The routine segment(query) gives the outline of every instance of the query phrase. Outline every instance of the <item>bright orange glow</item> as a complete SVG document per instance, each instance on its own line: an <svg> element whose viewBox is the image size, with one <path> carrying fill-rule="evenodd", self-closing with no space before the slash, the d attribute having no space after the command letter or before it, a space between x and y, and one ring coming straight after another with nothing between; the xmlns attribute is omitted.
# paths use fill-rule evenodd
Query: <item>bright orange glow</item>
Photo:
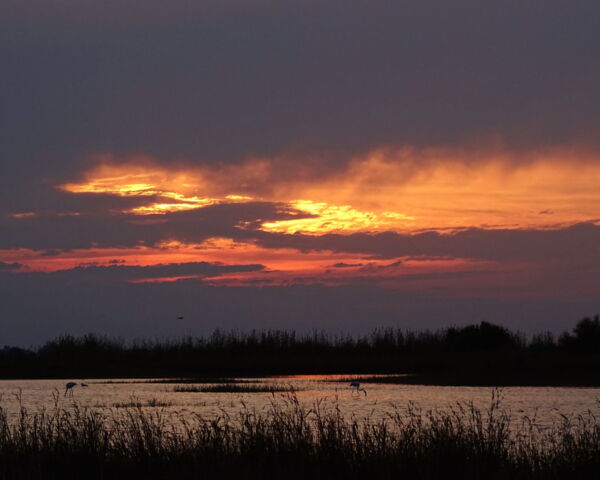
<svg viewBox="0 0 600 480"><path fill-rule="evenodd" d="M353 209L350 205L331 205L324 202L315 202L307 200L290 201L289 206L295 210L310 214L311 218L304 218L262 223L261 229L270 232L293 234L298 232L311 235L329 233L338 233L360 231L382 231L388 229L394 230L403 222L407 227L414 218L395 212L384 212L378 213Z"/></svg>
<svg viewBox="0 0 600 480"><path fill-rule="evenodd" d="M147 205L138 207L125 211L125 213L129 213L137 215L143 215L162 214L170 212L192 210L219 203L219 200L207 198L203 199L196 197L186 198L184 197L182 202L176 203L154 203Z"/></svg>
<svg viewBox="0 0 600 480"><path fill-rule="evenodd" d="M130 280L130 283L138 284L143 283L171 283L183 280L198 279L200 278L200 275L180 275L182 276L164 277L160 277L142 278Z"/></svg>
<svg viewBox="0 0 600 480"><path fill-rule="evenodd" d="M143 157L133 159L125 164L111 164L112 157L100 157L100 164L85 174L84 179L78 183L68 183L60 185L60 189L72 193L105 194L129 197L154 197L160 199L170 199L174 202L150 200L146 205L127 210L123 213L138 215L162 214L179 211L192 210L224 202L235 203L251 201L252 197L245 195L229 194L222 198L207 197L206 192L217 190L210 186L210 176L201 170L187 171L183 170L173 171L159 166L149 159ZM203 191L204 195L198 193Z"/></svg>
<svg viewBox="0 0 600 480"><path fill-rule="evenodd" d="M18 219L22 219L33 218L37 216L37 212L20 212L18 213L14 213L7 215L11 218Z"/></svg>
<svg viewBox="0 0 600 480"><path fill-rule="evenodd" d="M228 195L224 198L232 203L241 202L252 201L253 199L252 197L243 195Z"/></svg>
<svg viewBox="0 0 600 480"><path fill-rule="evenodd" d="M268 232L317 235L328 233L397 231L406 233L431 229L443 231L466 227L551 228L600 218L600 191L595 183L600 174L600 166L594 157L573 150L563 149L519 155L496 151L475 153L456 150L406 148L398 150L382 149L354 159L344 169L323 177L311 173L305 165L297 176L280 165L286 165L286 159L250 160L239 165L222 167L184 167L167 169L151 159L135 158L117 164L115 159L102 157L99 165L86 173L81 182L64 184L59 188L72 193L97 193L148 198L148 203L125 212L136 215L156 214L201 208L213 204L258 201L278 202L286 206L288 213L296 213L299 218L263 222L261 228Z"/></svg>
<svg viewBox="0 0 600 480"><path fill-rule="evenodd" d="M406 149L398 151L378 151L356 159L342 172L321 180L285 185L275 193L290 198L307 198L314 202L326 202L333 205L351 205L353 209L372 212L378 215L387 212L400 215L398 222L384 222L381 229L407 232L426 229L449 230L463 227L544 228L600 219L600 190L597 186L597 180L600 176L600 165L597 158L566 150L539 153L520 156L492 152L477 154L455 151ZM265 229L272 230L273 225L267 225Z"/></svg>

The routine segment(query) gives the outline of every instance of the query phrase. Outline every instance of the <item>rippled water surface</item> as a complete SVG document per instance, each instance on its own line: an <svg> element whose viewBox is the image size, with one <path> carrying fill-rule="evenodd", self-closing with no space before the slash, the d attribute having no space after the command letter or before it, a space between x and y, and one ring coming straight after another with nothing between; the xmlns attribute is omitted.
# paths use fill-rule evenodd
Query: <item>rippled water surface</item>
<svg viewBox="0 0 600 480"><path fill-rule="evenodd" d="M266 411L273 401L280 401L282 393L229 393L175 392L176 386L207 386L184 383L155 383L148 380L83 380L89 387L75 386L72 397L64 394L66 384L69 380L0 380L0 403L10 416L16 415L22 405L31 412L44 408L52 408L57 401L60 406L71 407L75 401L79 406L102 410L118 409L130 403L153 404L165 410L182 414L197 414L207 417L226 414L234 415L245 407L261 412ZM489 387L456 387L362 383L368 393L356 392L349 386L348 375L343 376L344 382L337 382L341 376L323 375L245 379L243 385L277 385L294 388L299 401L309 408L318 400L329 406L338 405L344 415L380 419L397 410L404 411L411 401L423 410L446 409L460 402L464 403L471 402L477 407L485 409L490 405L493 389ZM506 387L501 390L501 407L515 417L535 417L538 424L547 425L557 422L562 414L572 416L591 412L600 416L600 388L528 387Z"/></svg>

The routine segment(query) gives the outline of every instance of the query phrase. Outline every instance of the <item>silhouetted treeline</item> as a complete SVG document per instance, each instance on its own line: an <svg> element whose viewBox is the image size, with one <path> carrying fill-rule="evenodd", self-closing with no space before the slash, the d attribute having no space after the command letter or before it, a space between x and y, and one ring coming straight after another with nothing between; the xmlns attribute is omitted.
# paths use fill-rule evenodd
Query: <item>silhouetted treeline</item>
<svg viewBox="0 0 600 480"><path fill-rule="evenodd" d="M477 384L600 384L600 336L600 320L597 316L579 321L570 333L566 332L557 337L548 332L534 335L531 339L500 326L486 322L462 327L452 327L435 331L410 332L398 329L377 329L364 336L343 336L317 332L301 336L293 331L274 330L243 332L217 330L209 337L186 337L175 340L145 340L130 342L91 334L80 337L66 335L50 341L35 350L4 346L0 351L0 378L52 378L135 377L286 374L309 373L414 373L406 382Z"/></svg>

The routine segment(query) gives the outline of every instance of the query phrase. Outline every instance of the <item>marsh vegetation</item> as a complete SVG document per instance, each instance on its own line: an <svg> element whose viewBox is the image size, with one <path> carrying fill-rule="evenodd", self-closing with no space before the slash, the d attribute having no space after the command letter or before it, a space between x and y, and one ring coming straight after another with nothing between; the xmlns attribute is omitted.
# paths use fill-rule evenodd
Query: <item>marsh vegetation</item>
<svg viewBox="0 0 600 480"><path fill-rule="evenodd" d="M398 409L383 420L361 419L343 416L336 406L317 401L310 407L303 406L294 394L274 396L269 409L260 413L243 407L237 416L166 415L164 409L135 405L102 411L79 408L77 404L32 412L22 409L19 416L10 418L0 406L0 479L80 478L84 470L86 478L191 478L219 476L250 478L386 478L398 477L428 479L433 478L494 479L597 478L600 474L600 422L591 414L572 418L567 416L550 428L539 429L533 418L516 419L503 410L498 395L493 396L489 409L481 410L468 403L457 404L447 409L423 411L413 404Z"/></svg>
<svg viewBox="0 0 600 480"><path fill-rule="evenodd" d="M365 336L339 336L317 332L301 336L292 331L215 332L209 337L187 337L175 340L130 342L91 335L80 337L64 336L48 342L36 350L7 347L0 350L0 375L5 378L127 378L146 377L161 378L163 383L222 383L217 378L232 377L257 377L268 375L318 373L411 374L395 378L397 382L417 384L503 386L516 385L560 385L573 386L600 385L600 320L597 316L580 320L571 331L558 336L546 332L528 337L488 322L433 331L410 332L398 329L379 329Z"/></svg>
<svg viewBox="0 0 600 480"><path fill-rule="evenodd" d="M135 398L131 398L130 401L124 402L114 402L112 405L113 408L132 408L155 407L169 407L173 405L172 402L161 400L156 398L150 399L144 402L139 400Z"/></svg>
<svg viewBox="0 0 600 480"><path fill-rule="evenodd" d="M218 384L204 385L189 385L175 386L173 390L175 392L192 393L266 393L289 392L294 392L295 388L291 386L274 384L222 383Z"/></svg>

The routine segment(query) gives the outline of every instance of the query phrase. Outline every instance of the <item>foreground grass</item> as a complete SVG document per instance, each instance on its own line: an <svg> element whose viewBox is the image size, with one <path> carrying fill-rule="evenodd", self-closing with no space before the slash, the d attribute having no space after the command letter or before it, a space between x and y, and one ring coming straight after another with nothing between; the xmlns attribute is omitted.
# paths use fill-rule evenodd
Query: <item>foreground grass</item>
<svg viewBox="0 0 600 480"><path fill-rule="evenodd" d="M312 408L304 408L293 394L278 400L275 396L269 410L261 415L247 408L236 417L205 418L197 416L168 416L166 411L159 409L149 413L138 407L106 413L74 407L66 409L57 405L53 410L30 413L23 408L18 418L11 420L0 406L0 479L129 478L211 478L215 477L264 478L385 478L459 478L463 479L596 478L600 477L600 425L593 416L568 419L548 430L539 430L527 418L517 430L511 428L509 415L502 412L496 397L487 411L478 410L471 405L458 405L451 410L423 412L414 406L398 411L383 421L360 420L344 417L338 408L324 408L323 402L316 402Z"/></svg>
<svg viewBox="0 0 600 480"><path fill-rule="evenodd" d="M176 386L173 390L174 392L197 393L266 393L289 392L295 392L294 388L290 386L278 385L251 384L225 383L226 384L203 385L194 385Z"/></svg>

